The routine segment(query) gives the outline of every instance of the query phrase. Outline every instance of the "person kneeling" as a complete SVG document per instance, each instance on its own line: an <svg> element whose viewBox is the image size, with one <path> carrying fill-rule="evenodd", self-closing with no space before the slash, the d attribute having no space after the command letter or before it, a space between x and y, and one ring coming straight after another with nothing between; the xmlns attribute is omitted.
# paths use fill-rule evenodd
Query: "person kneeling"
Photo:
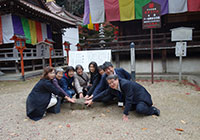
<svg viewBox="0 0 200 140"><path fill-rule="evenodd" d="M152 101L151 96L145 88L139 84L135 82L123 79L119 79L117 75L109 75L106 79L108 83L110 88L105 92L96 96L91 100L84 102L88 105L90 105L94 102L97 101L103 97L109 94L111 94L118 97L119 102L118 105L122 105L125 104L125 108L123 113L123 120L127 121L128 119L128 113L134 108L136 108L136 112L140 114L149 115L155 115L159 116L160 114L160 110L155 107L151 106L153 105Z"/></svg>
<svg viewBox="0 0 200 140"><path fill-rule="evenodd" d="M56 105L58 101L56 97L54 96L57 95L63 97L67 99L69 97L67 96L66 96L53 85L52 80L53 80L55 76L55 72L53 68L51 67L45 67L43 75L39 82L35 85L31 92L28 96L26 103L26 110L27 116L31 119L35 121L40 120L44 115L45 117L45 112L50 108Z"/></svg>

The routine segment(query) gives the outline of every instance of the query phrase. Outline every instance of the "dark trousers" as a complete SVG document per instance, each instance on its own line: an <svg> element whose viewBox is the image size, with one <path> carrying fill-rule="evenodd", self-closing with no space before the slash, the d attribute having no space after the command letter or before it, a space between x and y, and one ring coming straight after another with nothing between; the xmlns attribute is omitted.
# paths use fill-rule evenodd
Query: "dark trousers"
<svg viewBox="0 0 200 140"><path fill-rule="evenodd" d="M135 111L139 114L149 115L153 115L154 114L154 110L153 107L148 105L144 102L140 102L137 104L132 106L132 110L137 110Z"/></svg>

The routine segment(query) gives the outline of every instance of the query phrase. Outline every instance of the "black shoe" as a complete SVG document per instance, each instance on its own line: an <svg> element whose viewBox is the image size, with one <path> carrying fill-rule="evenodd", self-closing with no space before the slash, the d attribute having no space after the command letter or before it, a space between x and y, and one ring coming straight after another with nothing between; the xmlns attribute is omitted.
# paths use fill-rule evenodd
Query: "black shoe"
<svg viewBox="0 0 200 140"><path fill-rule="evenodd" d="M160 116L160 110L155 107L152 107L154 111L154 114L152 115Z"/></svg>

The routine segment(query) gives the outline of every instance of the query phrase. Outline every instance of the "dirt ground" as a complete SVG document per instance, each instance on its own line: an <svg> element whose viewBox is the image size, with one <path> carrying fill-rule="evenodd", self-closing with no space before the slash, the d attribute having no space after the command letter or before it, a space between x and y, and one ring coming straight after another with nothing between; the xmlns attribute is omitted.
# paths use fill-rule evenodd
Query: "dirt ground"
<svg viewBox="0 0 200 140"><path fill-rule="evenodd" d="M0 140L79 140L196 140L200 139L200 91L196 91L195 88L189 85L180 84L176 81L162 81L152 84L148 81L139 81L151 94L155 106L161 110L161 117L151 116L143 116L139 115L134 112L130 113L128 122L124 122L122 119L123 110L115 105L106 106L100 103L95 103L92 107L82 110L72 110L67 103L63 104L61 108L61 113L57 114L49 114L39 121L35 122L27 118L25 110L26 108L26 99L31 90L39 79L38 77L25 81L27 82L15 82L17 81L9 82L0 82Z"/></svg>

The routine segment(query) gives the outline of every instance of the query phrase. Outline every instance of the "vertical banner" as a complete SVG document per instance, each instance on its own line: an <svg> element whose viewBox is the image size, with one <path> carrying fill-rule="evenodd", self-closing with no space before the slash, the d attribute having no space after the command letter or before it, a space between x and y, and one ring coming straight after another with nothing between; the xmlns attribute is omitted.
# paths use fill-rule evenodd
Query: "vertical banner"
<svg viewBox="0 0 200 140"><path fill-rule="evenodd" d="M31 36L30 29L28 21L29 20L23 17L21 17L21 20L24 32L25 36L28 40L26 40L26 43L31 44Z"/></svg>
<svg viewBox="0 0 200 140"><path fill-rule="evenodd" d="M31 39L31 44L33 44L33 45L37 43L37 35L36 30L35 21L31 20L28 20L30 29Z"/></svg>
<svg viewBox="0 0 200 140"><path fill-rule="evenodd" d="M120 21L120 16L119 5L119 1L117 0L104 0L104 3L106 15L106 20L109 21Z"/></svg>
<svg viewBox="0 0 200 140"><path fill-rule="evenodd" d="M105 13L104 4L104 0L89 0L89 5L91 17L92 23L102 23L106 20L104 19L105 17Z"/></svg>
<svg viewBox="0 0 200 140"><path fill-rule="evenodd" d="M151 1L157 3L161 5L161 15L164 15L169 13L169 9L168 0L153 0Z"/></svg>
<svg viewBox="0 0 200 140"><path fill-rule="evenodd" d="M182 13L187 11L187 0L168 0L169 4L169 13Z"/></svg>
<svg viewBox="0 0 200 140"><path fill-rule="evenodd" d="M135 4L134 0L119 0L120 15L120 21L125 21L134 20L135 18Z"/></svg>
<svg viewBox="0 0 200 140"><path fill-rule="evenodd" d="M52 33L50 25L47 24L47 37L50 39L52 39Z"/></svg>
<svg viewBox="0 0 200 140"><path fill-rule="evenodd" d="M200 11L200 0L187 0L188 4L188 11Z"/></svg>
<svg viewBox="0 0 200 140"><path fill-rule="evenodd" d="M5 44L10 43L14 43L14 41L9 39L14 35L14 32L13 27L11 14L7 14L9 15L3 15L1 19L2 21L2 25L3 39L3 43Z"/></svg>
<svg viewBox="0 0 200 140"><path fill-rule="evenodd" d="M41 22L42 31L42 35L44 41L47 37L47 29L46 24L42 23Z"/></svg>
<svg viewBox="0 0 200 140"><path fill-rule="evenodd" d="M12 20L14 32L14 34L20 35L24 35L24 33L22 25L21 18L18 16L12 15Z"/></svg>
<svg viewBox="0 0 200 140"><path fill-rule="evenodd" d="M89 17L90 13L89 4L89 0L85 0L84 8L84 12L83 23L85 25L89 24Z"/></svg>
<svg viewBox="0 0 200 140"><path fill-rule="evenodd" d="M135 15L136 19L142 19L142 7L151 1L152 0L135 0Z"/></svg>
<svg viewBox="0 0 200 140"><path fill-rule="evenodd" d="M42 31L41 24L42 23L36 22L35 21L36 26L35 24L36 28L37 38L37 42L39 42L43 41Z"/></svg>

